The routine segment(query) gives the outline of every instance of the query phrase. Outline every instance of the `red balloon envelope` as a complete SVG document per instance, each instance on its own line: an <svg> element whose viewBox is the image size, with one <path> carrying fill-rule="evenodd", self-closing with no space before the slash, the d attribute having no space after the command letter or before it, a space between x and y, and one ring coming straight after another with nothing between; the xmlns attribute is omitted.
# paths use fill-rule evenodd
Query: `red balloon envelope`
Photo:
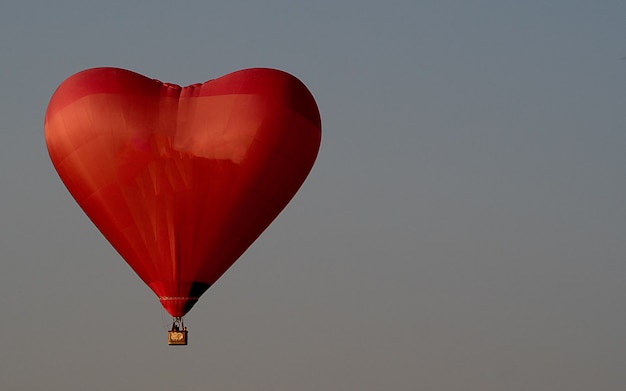
<svg viewBox="0 0 626 391"><path fill-rule="evenodd" d="M174 317L181 317L191 309L198 299L242 254L290 201L307 176L317 155L321 137L321 122L316 103L307 88L296 78L282 71L260 68L241 70L207 82L184 87L160 82L126 70L114 68L94 68L77 73L63 82L53 95L47 109L44 128L47 146L53 164L70 193L101 232L145 283L156 293L165 309Z"/></svg>

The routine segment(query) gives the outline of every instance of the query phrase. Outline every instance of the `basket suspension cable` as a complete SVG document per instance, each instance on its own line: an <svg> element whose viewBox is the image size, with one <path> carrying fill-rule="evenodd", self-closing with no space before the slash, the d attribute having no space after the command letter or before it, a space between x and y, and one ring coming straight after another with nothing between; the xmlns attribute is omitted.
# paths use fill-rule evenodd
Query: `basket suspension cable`
<svg viewBox="0 0 626 391"><path fill-rule="evenodd" d="M184 321L183 322L183 317L173 317L171 330L174 331L181 331L185 330Z"/></svg>

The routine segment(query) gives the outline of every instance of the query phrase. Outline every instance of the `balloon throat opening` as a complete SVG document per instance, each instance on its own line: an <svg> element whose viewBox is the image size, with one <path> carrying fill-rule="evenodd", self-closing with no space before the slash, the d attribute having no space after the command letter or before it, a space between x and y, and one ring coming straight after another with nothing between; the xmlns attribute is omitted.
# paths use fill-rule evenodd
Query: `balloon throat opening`
<svg viewBox="0 0 626 391"><path fill-rule="evenodd" d="M188 337L188 333L187 328L184 324L182 317L174 317L173 320L171 329L168 332L168 345L175 345L173 346L187 345Z"/></svg>

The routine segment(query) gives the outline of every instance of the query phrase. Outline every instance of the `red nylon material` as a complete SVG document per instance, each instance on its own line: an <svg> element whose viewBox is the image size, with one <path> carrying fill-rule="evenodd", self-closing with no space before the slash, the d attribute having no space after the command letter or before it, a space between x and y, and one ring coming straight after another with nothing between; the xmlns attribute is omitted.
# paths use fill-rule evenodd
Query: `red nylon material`
<svg viewBox="0 0 626 391"><path fill-rule="evenodd" d="M132 72L115 68L96 68L77 73L62 83L51 98L46 114L44 127L47 147L54 166L70 193L101 232L138 275L156 294L167 311L174 317L183 316L195 303L198 297L232 265L283 209L303 183L316 158L321 138L321 123L316 103L308 90L298 79L282 71L260 68L242 70L205 83L182 87L153 80Z"/></svg>

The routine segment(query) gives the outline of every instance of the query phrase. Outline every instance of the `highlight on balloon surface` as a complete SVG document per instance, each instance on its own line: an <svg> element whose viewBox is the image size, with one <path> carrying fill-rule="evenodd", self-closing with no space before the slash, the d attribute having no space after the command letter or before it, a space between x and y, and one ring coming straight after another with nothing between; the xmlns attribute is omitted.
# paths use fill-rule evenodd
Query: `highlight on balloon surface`
<svg viewBox="0 0 626 391"><path fill-rule="evenodd" d="M321 139L321 119L315 100L304 84L295 77L282 71L266 68L254 68L237 71L209 81L184 87L151 79L131 71L117 68L92 68L72 75L61 84L51 97L45 116L44 129L46 143L52 163L69 192L93 223L141 279L157 296L165 310L174 318L167 342L175 346L187 344L187 331L182 319L209 287L213 285L262 233L284 208L304 182L316 159Z"/></svg>

